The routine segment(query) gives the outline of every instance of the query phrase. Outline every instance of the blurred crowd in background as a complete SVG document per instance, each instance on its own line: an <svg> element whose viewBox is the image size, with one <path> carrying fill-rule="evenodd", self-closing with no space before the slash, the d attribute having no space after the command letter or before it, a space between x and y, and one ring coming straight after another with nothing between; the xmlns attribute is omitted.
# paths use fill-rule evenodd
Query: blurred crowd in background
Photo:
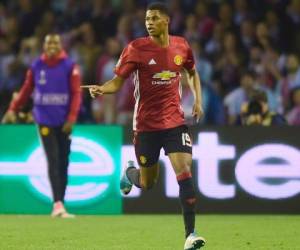
<svg viewBox="0 0 300 250"><path fill-rule="evenodd" d="M233 0L229 1L215 0L168 0L167 3L170 9L171 19L169 30L170 34L184 36L189 42L193 50L197 69L200 75L203 88L204 124L235 124L241 114L243 104L250 100L253 90L259 89L267 95L267 111L282 115L290 125L300 125L300 0ZM145 16L145 8L151 1L139 0L1 0L0 5L0 120L8 107L10 100L15 96L22 85L26 70L34 59L41 53L41 45L46 34L56 32L62 36L64 48L73 60L80 65L83 84L103 83L114 76L113 70L124 47L133 39L147 35L144 24ZM126 83L118 94L91 99L87 92L83 93L83 101L79 118L79 123L131 124L134 103L132 79L128 79ZM189 121L194 98L185 83L183 87L182 104ZM24 107L24 112L28 111L31 107Z"/></svg>

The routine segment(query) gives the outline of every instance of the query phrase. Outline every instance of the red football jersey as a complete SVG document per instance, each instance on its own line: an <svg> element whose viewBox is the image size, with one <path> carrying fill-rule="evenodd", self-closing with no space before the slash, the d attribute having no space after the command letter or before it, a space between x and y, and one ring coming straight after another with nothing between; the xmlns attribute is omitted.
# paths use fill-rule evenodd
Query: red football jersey
<svg viewBox="0 0 300 250"><path fill-rule="evenodd" d="M115 70L115 74L125 79L132 73L134 73L134 80L135 88L134 95L136 100L135 105L133 121L133 129L136 131L153 131L176 127L184 124L184 116L180 101L181 96L180 73L184 68L190 70L194 68L194 58L190 47L184 38L175 36L169 36L169 46L165 48L160 47L149 37L145 37L134 40L124 49L116 66Z"/></svg>

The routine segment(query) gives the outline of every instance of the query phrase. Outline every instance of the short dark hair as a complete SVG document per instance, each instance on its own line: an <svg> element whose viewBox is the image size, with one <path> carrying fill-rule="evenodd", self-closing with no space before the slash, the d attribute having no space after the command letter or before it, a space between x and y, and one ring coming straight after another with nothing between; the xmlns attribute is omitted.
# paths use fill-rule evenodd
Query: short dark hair
<svg viewBox="0 0 300 250"><path fill-rule="evenodd" d="M161 13L166 15L169 16L169 12L168 8L166 4L162 2L154 2L152 3L151 3L148 5L146 10L157 10L161 12Z"/></svg>
<svg viewBox="0 0 300 250"><path fill-rule="evenodd" d="M250 95L250 101L262 102L266 102L267 104L268 100L267 95L265 91L260 89L255 89Z"/></svg>
<svg viewBox="0 0 300 250"><path fill-rule="evenodd" d="M267 95L264 90L258 89L254 89L250 96L246 115L262 115L263 113L263 107L261 103L268 103Z"/></svg>

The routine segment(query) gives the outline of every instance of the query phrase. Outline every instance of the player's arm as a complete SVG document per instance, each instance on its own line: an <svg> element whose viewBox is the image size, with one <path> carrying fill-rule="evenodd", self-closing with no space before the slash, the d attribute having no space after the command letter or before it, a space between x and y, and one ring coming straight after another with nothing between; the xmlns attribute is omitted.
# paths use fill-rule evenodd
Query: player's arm
<svg viewBox="0 0 300 250"><path fill-rule="evenodd" d="M194 68L189 70L185 69L186 77L188 84L194 96L194 104L192 114L196 119L197 121L197 123L202 116L203 116L202 99L202 92L200 78L198 73Z"/></svg>
<svg viewBox="0 0 300 250"><path fill-rule="evenodd" d="M194 96L196 102L202 103L201 96L201 87L200 78L198 73L195 69L187 70L185 69L186 74L186 78L189 86Z"/></svg>
<svg viewBox="0 0 300 250"><path fill-rule="evenodd" d="M34 87L33 78L33 73L31 69L29 69L26 73L26 75L24 83L21 89L16 98L11 101L10 105L8 110L3 117L2 122L5 123L15 123L16 121L16 113L20 108L26 104L33 91Z"/></svg>
<svg viewBox="0 0 300 250"><path fill-rule="evenodd" d="M84 88L88 88L91 96L94 98L99 95L108 94L112 94L118 91L123 85L125 80L121 77L117 75L115 75L114 78L106 82L102 85L85 85L81 87Z"/></svg>
<svg viewBox="0 0 300 250"><path fill-rule="evenodd" d="M203 116L202 101L202 95L200 79L199 75L195 67L195 61L194 59L192 50L186 40L185 43L187 50L187 58L184 64L183 65L183 69L185 70L186 74L186 78L192 92L194 96L194 103L192 113L196 120L198 122L201 117Z"/></svg>
<svg viewBox="0 0 300 250"><path fill-rule="evenodd" d="M106 82L101 86L100 85L99 89L102 93L100 94L112 94L120 90L123 85L124 81L125 80L121 77L117 75L115 75L114 78Z"/></svg>
<svg viewBox="0 0 300 250"><path fill-rule="evenodd" d="M67 119L64 124L62 130L62 131L66 133L70 133L72 131L73 125L76 122L80 108L81 100L81 94L82 92L80 87L81 83L81 76L79 66L75 64L72 69L69 80L70 82L70 96L71 96L69 113L68 114Z"/></svg>

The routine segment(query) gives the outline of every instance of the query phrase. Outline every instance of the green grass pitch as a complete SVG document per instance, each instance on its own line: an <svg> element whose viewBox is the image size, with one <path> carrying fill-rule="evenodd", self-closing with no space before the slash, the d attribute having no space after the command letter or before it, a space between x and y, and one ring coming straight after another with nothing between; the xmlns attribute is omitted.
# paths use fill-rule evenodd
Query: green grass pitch
<svg viewBox="0 0 300 250"><path fill-rule="evenodd" d="M72 250L182 250L184 242L182 220L181 215L131 215L109 216L78 216L74 219L53 219L48 216L32 216L0 215L0 250L7 250L11 249L18 250L46 250L50 249L61 250L67 249ZM300 250L300 216L242 215L203 215L197 217L197 228L200 234L206 238L207 244L202 250Z"/></svg>

